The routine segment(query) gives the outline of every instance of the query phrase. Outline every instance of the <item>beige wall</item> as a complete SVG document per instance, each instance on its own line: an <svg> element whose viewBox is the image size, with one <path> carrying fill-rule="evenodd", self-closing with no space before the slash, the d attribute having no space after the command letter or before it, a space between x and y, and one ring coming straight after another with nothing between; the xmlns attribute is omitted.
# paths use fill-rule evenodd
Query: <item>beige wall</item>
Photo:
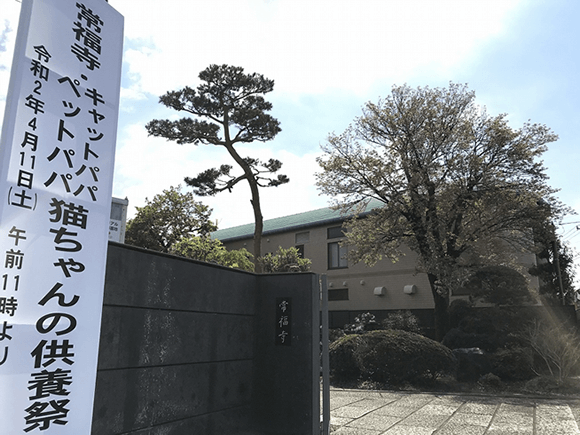
<svg viewBox="0 0 580 435"><path fill-rule="evenodd" d="M262 254L275 252L279 247L288 248L300 244L304 244L304 256L312 261L311 272L328 275L329 290L348 288L348 300L329 302L329 310L338 311L421 309L429 309L434 307L430 286L426 274L416 271L416 254L407 249L398 262L394 263L387 259L380 260L374 267L368 267L363 263L353 264L349 261L348 268L338 269L328 269L328 243L340 240L327 238L327 228L341 225L337 223L264 236L262 242ZM531 265L535 264L536 258L534 254L520 254L516 261L522 266L520 270L530 281L530 288L537 291L539 287L538 279L530 276L526 272ZM243 247L253 252L253 238L225 243L227 249L239 249ZM308 242L296 244L296 234L309 232ZM404 293L403 288L409 285L416 285L416 292L411 295ZM386 287L385 296L376 296L373 291L377 287Z"/></svg>
<svg viewBox="0 0 580 435"><path fill-rule="evenodd" d="M385 258L372 267L367 267L364 263L354 264L349 262L348 268L338 269L328 269L328 243L338 241L342 239L327 239L327 228L340 225L335 225L315 227L307 230L301 230L264 236L262 242L262 253L275 252L280 245L284 248L296 246L295 242L297 233L309 232L309 241L304 243L304 257L312 260L311 272L328 275L329 290L348 288L349 300L341 301L329 301L329 307L330 311L351 310L386 310L409 309L424 309L433 308L433 301L429 284L426 275L415 271L416 258L415 254L409 251L396 264ZM252 252L253 239L248 239L225 243L227 249L239 249L243 247ZM412 295L405 294L402 289L407 285L416 285L416 293ZM374 296L374 287L386 287L385 296Z"/></svg>

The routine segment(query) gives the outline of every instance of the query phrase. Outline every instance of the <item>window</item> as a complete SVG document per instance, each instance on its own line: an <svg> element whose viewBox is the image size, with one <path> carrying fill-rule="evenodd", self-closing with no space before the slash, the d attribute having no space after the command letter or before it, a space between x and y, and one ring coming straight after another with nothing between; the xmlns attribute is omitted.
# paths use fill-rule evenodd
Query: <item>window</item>
<svg viewBox="0 0 580 435"><path fill-rule="evenodd" d="M348 268L348 265L346 257L348 250L347 246L340 246L340 242L333 242L328 244L328 269Z"/></svg>
<svg viewBox="0 0 580 435"><path fill-rule="evenodd" d="M295 244L297 245L301 245L309 242L309 231L305 231L307 232L296 233L295 236Z"/></svg>
<svg viewBox="0 0 580 435"><path fill-rule="evenodd" d="M341 289L328 289L328 300L331 301L349 300L348 289L349 288L343 288Z"/></svg>
<svg viewBox="0 0 580 435"><path fill-rule="evenodd" d="M305 258L304 255L304 245L296 245L295 248L297 249L299 257L301 258Z"/></svg>
<svg viewBox="0 0 580 435"><path fill-rule="evenodd" d="M339 238L344 237L345 231L342 227L343 226L336 226L338 227L333 227L327 228L327 237L328 239Z"/></svg>

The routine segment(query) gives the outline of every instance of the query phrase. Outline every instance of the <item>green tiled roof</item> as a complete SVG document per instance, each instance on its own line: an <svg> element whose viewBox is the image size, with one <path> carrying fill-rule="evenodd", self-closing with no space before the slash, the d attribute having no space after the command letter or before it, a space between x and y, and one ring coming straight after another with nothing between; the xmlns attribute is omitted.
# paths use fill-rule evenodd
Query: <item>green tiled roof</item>
<svg viewBox="0 0 580 435"><path fill-rule="evenodd" d="M267 220L264 220L263 235L296 230L303 228L341 222L350 216L344 216L338 211L327 207L306 212ZM253 237L255 223L247 224L215 231L210 235L214 239L218 239L222 241L231 241ZM369 203L363 214L369 213L372 209L380 207L384 203L374 200Z"/></svg>

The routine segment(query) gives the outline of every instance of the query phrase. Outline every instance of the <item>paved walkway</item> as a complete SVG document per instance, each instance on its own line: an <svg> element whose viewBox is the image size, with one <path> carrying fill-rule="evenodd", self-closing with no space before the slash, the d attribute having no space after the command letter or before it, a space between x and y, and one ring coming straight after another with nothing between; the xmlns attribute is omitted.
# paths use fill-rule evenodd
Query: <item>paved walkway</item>
<svg viewBox="0 0 580 435"><path fill-rule="evenodd" d="M389 392L331 389L331 435L520 435L580 435L580 399L551 399L516 397L473 396L452 394Z"/></svg>

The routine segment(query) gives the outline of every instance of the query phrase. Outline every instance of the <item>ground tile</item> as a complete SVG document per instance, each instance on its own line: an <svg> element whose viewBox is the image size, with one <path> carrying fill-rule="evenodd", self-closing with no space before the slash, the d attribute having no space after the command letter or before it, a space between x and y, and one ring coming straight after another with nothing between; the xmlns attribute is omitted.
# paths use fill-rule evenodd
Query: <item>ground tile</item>
<svg viewBox="0 0 580 435"><path fill-rule="evenodd" d="M438 404L429 403L417 411L417 414L447 415L447 416L451 415L456 412L460 405L454 406Z"/></svg>
<svg viewBox="0 0 580 435"><path fill-rule="evenodd" d="M465 405L459 409L458 413L469 413L486 414L490 414L490 415L494 414L499 405L496 403L471 402L469 403L465 403Z"/></svg>
<svg viewBox="0 0 580 435"><path fill-rule="evenodd" d="M455 413L448 422L455 424L464 425L488 426L492 418L492 414L480 414L472 413L474 414L462 413Z"/></svg>
<svg viewBox="0 0 580 435"><path fill-rule="evenodd" d="M563 419L559 420L557 419L549 420L543 419L539 419L537 423L536 430L537 435L580 435L580 431L578 425L574 419Z"/></svg>
<svg viewBox="0 0 580 435"><path fill-rule="evenodd" d="M332 435L381 435L381 431L377 431L359 428L353 427L342 427L337 430L333 432L332 431Z"/></svg>
<svg viewBox="0 0 580 435"><path fill-rule="evenodd" d="M565 405L559 404L537 404L537 411L538 415L545 416L549 418L560 419L573 419L574 416L570 408L566 403Z"/></svg>
<svg viewBox="0 0 580 435"><path fill-rule="evenodd" d="M425 405L434 400L433 396L429 395L419 394L414 394L410 395L404 396L395 403L400 406L412 406L418 408Z"/></svg>
<svg viewBox="0 0 580 435"><path fill-rule="evenodd" d="M496 433L493 431L511 433L526 434L533 435L533 422L524 424L519 424L515 422L502 422L496 423L494 419L488 431L489 434Z"/></svg>
<svg viewBox="0 0 580 435"><path fill-rule="evenodd" d="M358 419L352 421L347 425L350 427L360 427L384 431L388 429L392 426L402 420L398 417L396 417L381 415L374 413L370 413Z"/></svg>
<svg viewBox="0 0 580 435"><path fill-rule="evenodd" d="M406 417L416 411L416 408L407 406L388 405L377 410L373 412L378 414L399 417Z"/></svg>
<svg viewBox="0 0 580 435"><path fill-rule="evenodd" d="M461 424L446 424L436 432L436 435L459 435L457 434L466 435L485 435L486 427L481 426L477 425Z"/></svg>
<svg viewBox="0 0 580 435"><path fill-rule="evenodd" d="M348 406L344 406L331 411L331 416L342 417L353 419L361 417L370 411L365 408Z"/></svg>
<svg viewBox="0 0 580 435"><path fill-rule="evenodd" d="M488 429L488 431L484 433L486 434L484 435L532 435L534 431L530 430L506 429Z"/></svg>
<svg viewBox="0 0 580 435"><path fill-rule="evenodd" d="M384 406L394 401L394 399L382 398L371 398L367 399L364 399L353 403L348 406L359 407L367 407L367 408L371 407L376 409Z"/></svg>
<svg viewBox="0 0 580 435"><path fill-rule="evenodd" d="M330 424L333 425L341 426L345 425L349 423L354 420L351 418L341 417L335 416L331 414L330 419Z"/></svg>
<svg viewBox="0 0 580 435"><path fill-rule="evenodd" d="M522 405L516 404L502 403L499 408L498 413L502 414L507 413L513 414L512 413L522 414L526 415L533 416L535 407L532 405Z"/></svg>
<svg viewBox="0 0 580 435"><path fill-rule="evenodd" d="M417 426L436 429L444 423L450 416L444 415L430 415L414 413L400 422L401 425L410 426Z"/></svg>
<svg viewBox="0 0 580 435"><path fill-rule="evenodd" d="M343 397L341 396L333 399L331 395L330 404L330 409L333 410L339 408L343 406L350 405L362 400L364 400L359 398L355 399L351 397Z"/></svg>
<svg viewBox="0 0 580 435"><path fill-rule="evenodd" d="M431 428L412 426L403 426L397 425L384 432L380 435L432 435L435 429Z"/></svg>

